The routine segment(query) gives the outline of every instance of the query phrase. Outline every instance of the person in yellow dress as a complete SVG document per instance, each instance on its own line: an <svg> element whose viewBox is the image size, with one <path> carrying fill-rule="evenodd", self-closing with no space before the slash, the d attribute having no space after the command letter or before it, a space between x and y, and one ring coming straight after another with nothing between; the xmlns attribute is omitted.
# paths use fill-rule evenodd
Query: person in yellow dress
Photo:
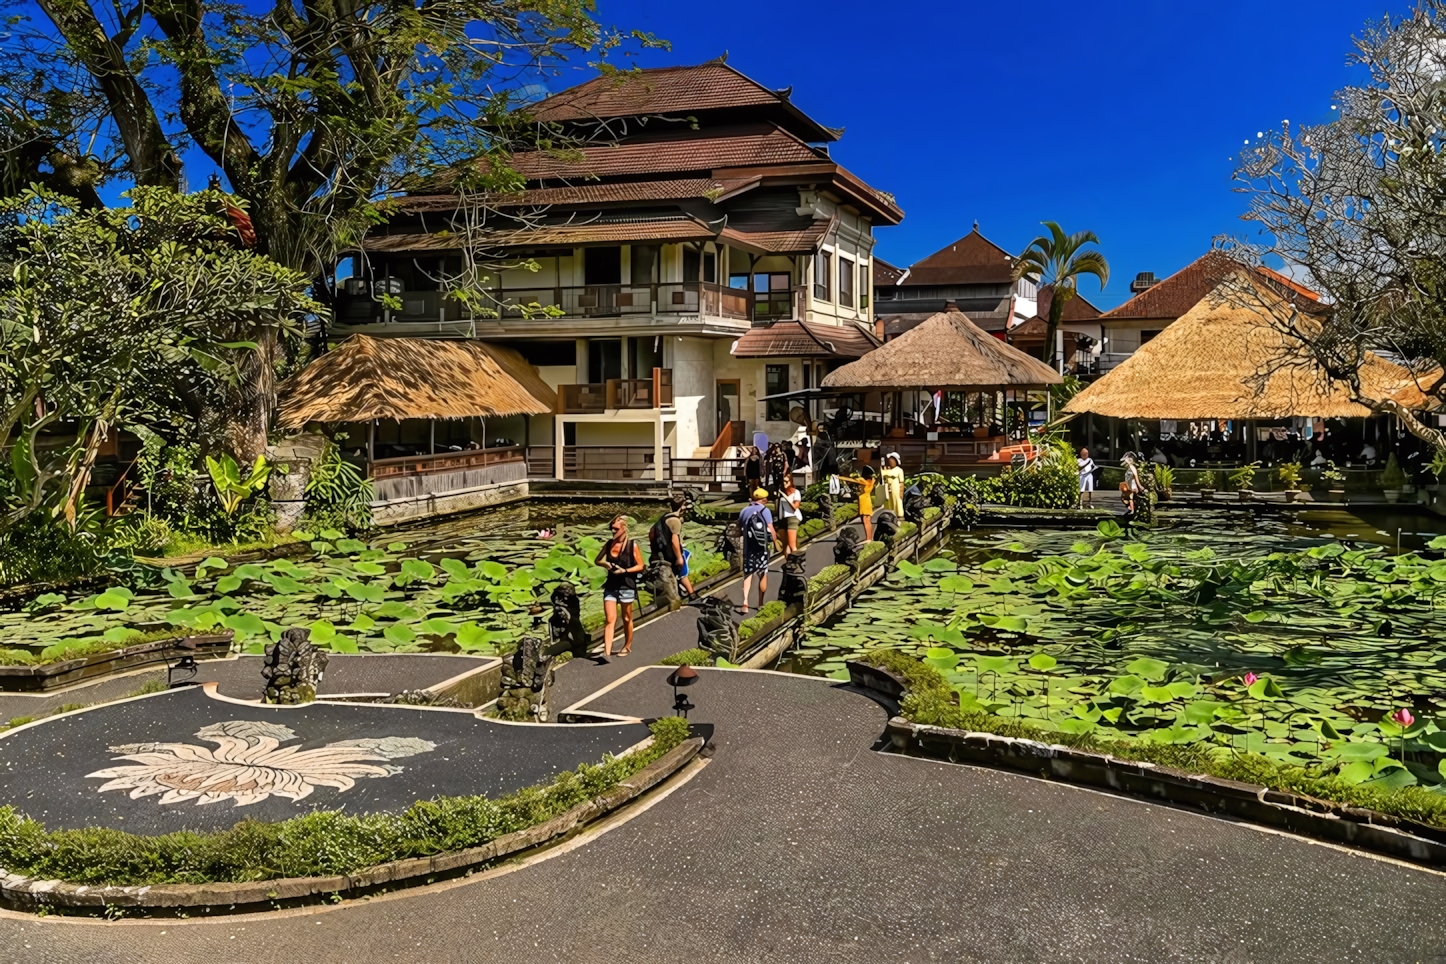
<svg viewBox="0 0 1446 964"><path fill-rule="evenodd" d="M840 480L858 486L858 498L859 514L865 530L865 541L872 541L872 520L873 514L872 493L876 483L872 466L865 465L861 468L859 476L839 476Z"/></svg>
<svg viewBox="0 0 1446 964"><path fill-rule="evenodd" d="M904 518L903 495L905 476L900 464L900 459L896 453L892 453L886 457L885 463L886 467L882 470L882 480L884 487L884 507L894 512L901 523Z"/></svg>

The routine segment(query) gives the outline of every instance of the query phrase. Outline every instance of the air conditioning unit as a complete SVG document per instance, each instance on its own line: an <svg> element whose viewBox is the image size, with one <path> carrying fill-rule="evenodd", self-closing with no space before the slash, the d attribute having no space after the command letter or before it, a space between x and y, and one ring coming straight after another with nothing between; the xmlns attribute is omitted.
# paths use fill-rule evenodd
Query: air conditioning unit
<svg viewBox="0 0 1446 964"><path fill-rule="evenodd" d="M343 281L343 290L345 294L352 296L359 296L367 294L368 290L368 284L365 278L359 277L349 277Z"/></svg>

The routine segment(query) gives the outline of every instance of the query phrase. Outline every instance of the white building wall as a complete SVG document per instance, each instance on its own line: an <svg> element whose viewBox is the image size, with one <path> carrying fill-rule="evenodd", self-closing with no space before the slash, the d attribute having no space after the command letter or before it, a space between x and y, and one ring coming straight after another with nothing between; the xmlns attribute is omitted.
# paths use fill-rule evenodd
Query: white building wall
<svg viewBox="0 0 1446 964"><path fill-rule="evenodd" d="M674 397L677 419L671 442L677 457L690 458L698 447L711 445L717 434L714 394L714 344L729 345L729 340L673 336L664 339L664 367L672 368Z"/></svg>

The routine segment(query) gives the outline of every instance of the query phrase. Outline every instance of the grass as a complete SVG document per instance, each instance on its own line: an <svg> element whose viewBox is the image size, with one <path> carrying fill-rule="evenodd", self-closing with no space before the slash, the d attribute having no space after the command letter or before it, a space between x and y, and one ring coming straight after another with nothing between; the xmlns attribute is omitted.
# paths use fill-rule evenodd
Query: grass
<svg viewBox="0 0 1446 964"><path fill-rule="evenodd" d="M934 668L894 650L876 650L858 657L860 661L889 670L904 680L907 692L899 712L913 723L1005 736L1067 746L1079 750L1107 754L1123 760L1146 762L1191 773L1264 786L1273 789L1369 810L1446 829L1446 795L1413 786L1392 790L1347 783L1337 778L1317 774L1304 767L1279 763L1257 754L1235 754L1226 749L1213 750L1200 743L1175 745L1130 738L1103 738L1090 734L1071 734L1004 717L961 709L946 678Z"/></svg>
<svg viewBox="0 0 1446 964"><path fill-rule="evenodd" d="M614 787L689 738L688 724L680 718L664 718L652 724L653 743L642 751L562 773L548 784L526 788L496 799L483 796L445 797L416 803L402 812L355 815L327 810L272 823L245 819L227 830L146 836L104 828L52 831L11 807L0 808L0 865L12 873L89 885L200 884L348 874L391 861L466 849L546 821Z"/></svg>
<svg viewBox="0 0 1446 964"><path fill-rule="evenodd" d="M739 635L740 641L749 639L767 624L783 615L787 607L781 601L775 600L765 604L757 610L755 615L743 621L739 627Z"/></svg>

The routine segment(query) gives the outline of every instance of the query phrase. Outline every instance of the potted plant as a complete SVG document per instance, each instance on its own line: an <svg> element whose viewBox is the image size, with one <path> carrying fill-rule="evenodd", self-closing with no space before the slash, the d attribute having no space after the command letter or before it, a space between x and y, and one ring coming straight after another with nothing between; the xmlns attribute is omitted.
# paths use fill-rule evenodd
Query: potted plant
<svg viewBox="0 0 1446 964"><path fill-rule="evenodd" d="M1432 494L1427 502L1435 502L1434 494L1439 491L1441 475L1446 474L1446 451L1437 450L1427 467L1428 479L1424 487L1427 492Z"/></svg>
<svg viewBox="0 0 1446 964"><path fill-rule="evenodd" d="M1174 478L1173 469L1169 466L1156 463L1153 467L1153 474L1159 501L1169 501L1172 497Z"/></svg>
<svg viewBox="0 0 1446 964"><path fill-rule="evenodd" d="M1326 483L1328 491L1332 497L1332 501L1345 501L1345 481L1346 477L1344 471L1339 468L1334 461L1327 461L1325 466L1321 473L1322 480Z"/></svg>
<svg viewBox="0 0 1446 964"><path fill-rule="evenodd" d="M1228 479L1231 486L1237 491L1242 501L1249 500L1253 495L1251 485L1260 465L1257 461L1242 466L1229 474Z"/></svg>
<svg viewBox="0 0 1446 964"><path fill-rule="evenodd" d="M1405 478L1394 451L1389 456L1381 477L1382 492L1388 503L1395 503L1400 499Z"/></svg>
<svg viewBox="0 0 1446 964"><path fill-rule="evenodd" d="M1285 486L1284 494L1287 502L1296 502L1300 494L1299 485L1303 466L1295 462L1288 462L1280 465L1277 469L1277 477Z"/></svg>
<svg viewBox="0 0 1446 964"><path fill-rule="evenodd" d="M1200 476L1199 483L1199 491L1202 499L1208 499L1213 498L1216 493L1217 478L1216 473L1212 470L1207 470Z"/></svg>

